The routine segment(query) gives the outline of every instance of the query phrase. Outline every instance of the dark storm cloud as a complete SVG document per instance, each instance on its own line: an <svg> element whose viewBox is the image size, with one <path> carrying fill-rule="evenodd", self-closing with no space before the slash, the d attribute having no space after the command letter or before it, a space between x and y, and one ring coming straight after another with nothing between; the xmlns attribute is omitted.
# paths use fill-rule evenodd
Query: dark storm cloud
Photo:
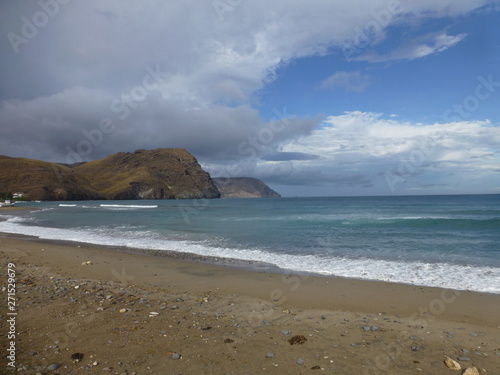
<svg viewBox="0 0 500 375"><path fill-rule="evenodd" d="M319 158L319 156L317 155L299 152L280 152L270 155L266 155L262 157L263 160L270 161L280 161L301 160L313 160Z"/></svg>
<svg viewBox="0 0 500 375"><path fill-rule="evenodd" d="M124 101L119 97L110 97L101 91L82 88L74 88L47 98L40 98L30 101L5 101L0 109L3 124L16 124L16 126L4 126L3 139L9 139L8 143L1 143L2 152L20 156L22 155L61 162L73 162L96 159L120 151L133 151L140 148L183 147L193 152L196 156L210 160L239 159L247 156L245 152L259 154L265 149L271 148L283 141L301 135L307 135L317 123L318 119L288 118L283 126L273 128L280 131L272 131L272 126L262 121L257 111L247 106L233 108L221 106L195 110L183 108L174 103L163 101L157 94L140 101Z"/></svg>
<svg viewBox="0 0 500 375"><path fill-rule="evenodd" d="M248 30L233 27L238 19L223 21L210 3L116 2L46 0L32 3L2 2L0 30L5 37L0 40L1 56L0 126L3 134L0 140L0 154L37 158L62 162L96 159L118 151L129 151L139 148L184 147L207 162L211 161L255 156L275 148L282 142L309 133L319 122L321 118L287 118L283 129L269 131L273 123L266 123L248 103L249 95L260 87L283 55L294 55L293 51L258 53L253 31L257 31L266 21L255 13L248 18Z"/></svg>

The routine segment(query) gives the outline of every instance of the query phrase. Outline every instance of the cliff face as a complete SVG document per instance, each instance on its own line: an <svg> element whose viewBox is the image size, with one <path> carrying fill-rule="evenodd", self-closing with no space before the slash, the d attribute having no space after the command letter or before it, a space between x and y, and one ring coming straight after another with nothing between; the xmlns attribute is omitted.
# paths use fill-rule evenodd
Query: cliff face
<svg viewBox="0 0 500 375"><path fill-rule="evenodd" d="M158 199L219 198L220 194L207 172L202 169L193 155L183 149L157 149L148 151L140 150L133 153L117 153L100 160L84 163L73 168L64 165L28 159L0 157L0 191L15 192L23 192L30 200L76 200L99 199Z"/></svg>
<svg viewBox="0 0 500 375"><path fill-rule="evenodd" d="M262 181L254 178L240 177L236 178L213 178L214 182L221 194L221 198L278 198L282 196L271 189Z"/></svg>

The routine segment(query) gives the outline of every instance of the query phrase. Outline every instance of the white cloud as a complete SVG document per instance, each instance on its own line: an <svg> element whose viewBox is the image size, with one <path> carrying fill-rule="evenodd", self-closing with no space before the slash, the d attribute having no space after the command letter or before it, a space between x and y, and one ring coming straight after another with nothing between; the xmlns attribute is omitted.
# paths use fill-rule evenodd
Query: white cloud
<svg viewBox="0 0 500 375"><path fill-rule="evenodd" d="M351 92L360 93L366 90L370 80L368 75L360 73L359 71L351 72L339 71L334 74L325 80L321 84L321 88L326 89L335 89L339 88L343 89L347 92Z"/></svg>
<svg viewBox="0 0 500 375"><path fill-rule="evenodd" d="M385 55L380 55L376 52L372 51L360 56L354 58L352 59L358 61L381 62L400 60L411 60L442 52L454 46L463 40L468 34L447 35L446 31L441 31L442 32L428 34L405 42L405 44Z"/></svg>
<svg viewBox="0 0 500 375"><path fill-rule="evenodd" d="M297 184L301 181L307 181L311 184L324 184L338 189L349 187L353 193L368 187L381 194L390 194L395 192L388 184L386 177L398 178L398 190L406 191L419 189L426 190L443 185L453 190L455 184L460 183L465 185L475 178L483 183L482 188L487 190L499 183L500 175L496 172L500 163L500 124L493 124L488 121L423 124L417 124L384 118L381 114L362 112L348 112L338 116L329 116L324 122L322 127L299 139L282 145L281 150L285 153L307 153L319 157L292 161L285 173L269 177L272 182L283 184ZM265 171L269 163L260 161L253 167L258 171Z"/></svg>
<svg viewBox="0 0 500 375"><path fill-rule="evenodd" d="M387 0L336 2L318 0L315 4L282 0L270 2L260 0L235 2L221 20L211 1L203 2L188 0L177 3L151 0L138 3L134 2L89 0L84 2L73 2L61 7L59 13L27 43L19 46L21 52L16 55L7 39L3 38L0 47L5 51L0 59L4 72L2 82L11 95L24 98L58 92L73 86L102 87L117 93L135 83L145 66L159 63L170 77L161 91L165 98L181 98L196 106L205 106L217 102L246 102L254 91L262 88L280 64L295 58L328 53L331 48L341 48L344 43L355 36L357 27L363 27L376 19L376 15L388 10ZM401 0L399 17L403 19L409 14L416 18L453 15L475 9L486 1L460 2L445 0L422 3ZM41 9L35 2L31 7L2 2L0 30L2 35L12 32L21 33L23 24L20 17L30 18ZM442 36L427 45L434 50L440 50L457 42L456 37ZM399 52L401 56L426 53L422 48L420 52ZM28 73L27 77L19 76L21 70ZM33 73L42 71L43 75Z"/></svg>
<svg viewBox="0 0 500 375"><path fill-rule="evenodd" d="M324 122L324 126L314 131L311 135L303 137L282 147L285 152L307 152L311 154L321 155L322 159L328 163L337 160L347 163L357 164L361 161L377 159L394 160L404 156L419 148L433 149L427 156L428 162L452 161L473 169L477 167L479 159L483 169L488 161L500 156L500 123L495 126L489 121L465 122L426 124L416 124L383 118L381 114L362 112L348 112L338 116L329 116Z"/></svg>

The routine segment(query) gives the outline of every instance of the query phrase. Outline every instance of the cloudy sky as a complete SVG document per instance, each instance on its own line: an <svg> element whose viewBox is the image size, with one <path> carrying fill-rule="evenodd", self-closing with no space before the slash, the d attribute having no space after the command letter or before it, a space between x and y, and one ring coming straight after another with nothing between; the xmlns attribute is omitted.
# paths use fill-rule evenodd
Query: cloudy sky
<svg viewBox="0 0 500 375"><path fill-rule="evenodd" d="M29 1L5 0L0 3L0 154L66 163L97 159L116 152L165 147L186 147L213 176L251 176L260 178L285 196L500 193L500 0L295 0L107 0L51 0Z"/></svg>

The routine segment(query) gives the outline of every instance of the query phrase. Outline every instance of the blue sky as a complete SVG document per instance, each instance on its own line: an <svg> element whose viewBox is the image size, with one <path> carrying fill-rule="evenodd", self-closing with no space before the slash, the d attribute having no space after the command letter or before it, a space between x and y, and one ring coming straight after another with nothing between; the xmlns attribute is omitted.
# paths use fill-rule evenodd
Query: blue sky
<svg viewBox="0 0 500 375"><path fill-rule="evenodd" d="M213 176L247 176L260 178L285 196L313 196L500 193L500 31L500 1L496 0L337 0L291 1L283 0L144 1L48 0L37 2L4 1L0 5L0 129L0 154L68 163L98 159L116 152L165 147L186 147Z"/></svg>
<svg viewBox="0 0 500 375"><path fill-rule="evenodd" d="M261 108L262 114L271 114L274 107L286 106L297 115L314 115L318 113L337 113L360 110L388 114L396 114L402 119L418 122L425 121L444 121L443 112L454 104L462 102L477 87L477 77L500 74L500 33L498 29L499 13L473 14L456 19L451 17L423 22L417 26L399 25L386 29L387 37L380 44L364 47L352 60L347 60L343 53L337 49L332 49L331 54L324 56L314 56L293 60L278 71L278 78L257 93L262 104ZM459 43L441 52L432 53L422 58L389 60L385 62L355 61L355 57L370 53L389 53L403 46L410 40L415 39L427 34L439 33L444 31L451 35L466 35ZM483 102L470 118L480 120L498 118L498 101L488 100ZM322 82L339 72L345 72L352 78L344 85L329 88L322 86Z"/></svg>

